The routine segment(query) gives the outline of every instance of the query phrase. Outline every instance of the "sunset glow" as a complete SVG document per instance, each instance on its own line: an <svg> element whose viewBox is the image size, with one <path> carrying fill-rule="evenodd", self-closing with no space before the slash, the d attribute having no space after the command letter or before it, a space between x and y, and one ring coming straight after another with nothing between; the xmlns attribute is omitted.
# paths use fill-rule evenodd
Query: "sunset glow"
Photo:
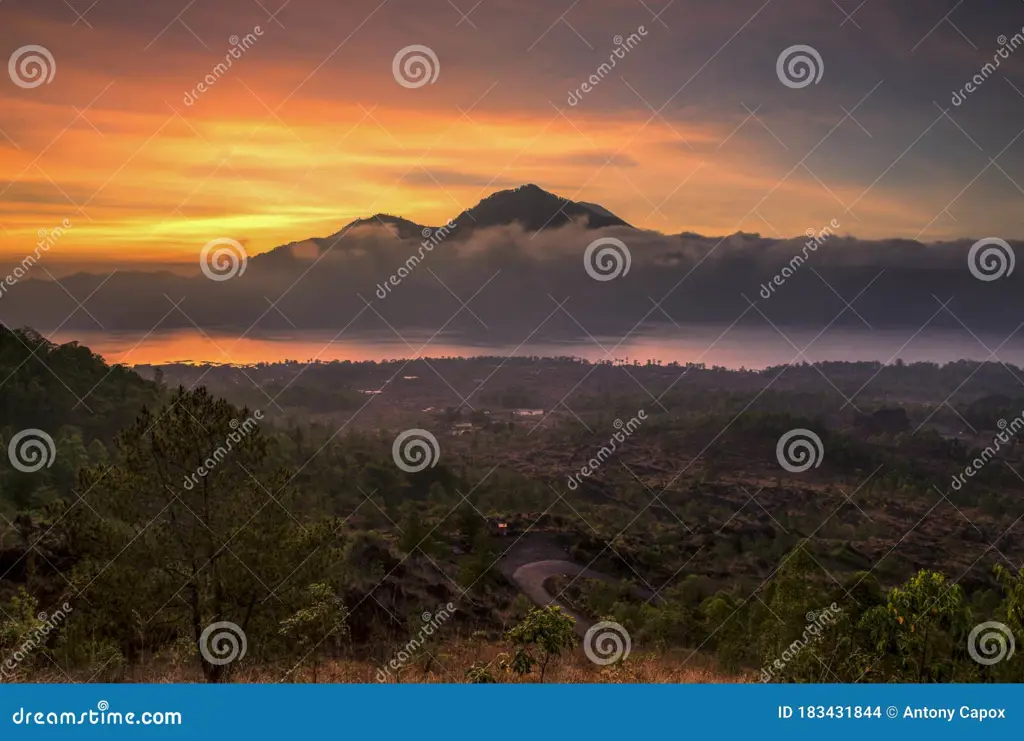
<svg viewBox="0 0 1024 741"><path fill-rule="evenodd" d="M951 124L934 109L913 111L897 92L908 80L838 83L841 46L833 50L822 84L799 92L770 84L784 17L750 2L733 14L712 7L665 13L668 29L639 3L608 0L574 11L573 25L586 44L556 18L523 18L510 2L489 2L472 16L476 30L442 2L430 26L409 24L401 3L289 3L272 19L255 3L190 7L176 20L177 8L149 7L138 13L100 3L84 21L56 7L46 14L9 0L0 37L5 56L29 41L51 48L57 65L53 83L27 89L10 84L0 86L0 257L17 258L66 217L74 224L52 261L191 262L204 243L223 236L239 240L252 255L306 237L331 235L353 219L387 211L427 224L442 223L494 191L532 181L567 198L600 203L636 226L672 233L797 235L838 217L844 232L863 237L950 238L997 230L1020 233L1020 209L1005 208L1019 193L1021 144L1012 145L1001 164L973 180L987 156L943 158L943 142L964 136ZM409 90L392 79L392 58L398 48L429 39L441 62L437 84ZM609 55L613 36L647 23L647 35L621 64L621 70L572 106L566 99ZM230 41L258 26L262 32L226 71L212 72L232 47ZM944 56L957 40L938 32L914 54ZM205 79L215 80L188 106L185 95ZM996 137L986 154L994 156L1008 139ZM900 58L909 51L895 44L884 52ZM721 57L706 58L738 33ZM897 161L900 153L921 136L921 145ZM736 31L753 14L757 28ZM843 116L869 95L852 119ZM1007 103L1024 111L1024 98ZM840 25L821 21L830 34Z"/></svg>

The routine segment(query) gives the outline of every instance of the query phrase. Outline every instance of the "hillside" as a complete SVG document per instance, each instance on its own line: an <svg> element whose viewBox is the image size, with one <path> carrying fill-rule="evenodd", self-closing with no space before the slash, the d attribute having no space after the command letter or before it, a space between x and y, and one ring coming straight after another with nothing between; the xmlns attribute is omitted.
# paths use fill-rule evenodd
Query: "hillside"
<svg viewBox="0 0 1024 741"><path fill-rule="evenodd" d="M45 403L54 450L4 473L0 533L0 649L13 651L31 639L34 647L5 679L35 681L89 673L118 681L193 679L214 682L279 678L362 678L377 666L386 681L734 681L1018 681L1024 668L1019 659L990 666L973 662L966 638L973 625L995 621L1018 631L1024 542L1015 527L1024 514L1018 493L1021 448L1010 435L994 463L963 477L1001 428L1016 432L1024 399L1012 383L1021 370L994 364L907 365L827 364L831 385L810 365L756 372L688 367L589 365L566 359L519 359L502 375L482 360L448 359L441 365L456 384L475 383L471 409L460 410L429 377L426 360L392 392L362 396L347 384L389 371L389 364L266 365L254 368L144 368L159 384L126 369L108 368L84 347L52 347L30 332L7 333L5 340L20 383L7 391L5 430L32 420L32 403ZM246 653L227 663L210 660L209 632L226 623ZM787 465L779 446L795 432L821 444L812 466ZM857 408L837 414L837 390L856 396ZM376 404L386 411L364 426L347 424ZM78 393L108 404L85 414L76 408ZM75 383L63 396L53 386L58 371ZM12 342L34 348L40 362L14 352ZM637 387L637 377L660 394L657 405ZM111 444L109 426L131 416ZM778 376L776 389L763 393L768 376ZM954 420L972 431L950 433ZM57 626L37 614L60 615Z"/></svg>

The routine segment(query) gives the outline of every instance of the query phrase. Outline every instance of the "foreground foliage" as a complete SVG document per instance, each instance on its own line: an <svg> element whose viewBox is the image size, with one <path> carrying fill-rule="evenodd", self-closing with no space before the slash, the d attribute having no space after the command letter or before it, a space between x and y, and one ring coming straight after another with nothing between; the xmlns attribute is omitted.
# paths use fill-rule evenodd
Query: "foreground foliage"
<svg viewBox="0 0 1024 741"><path fill-rule="evenodd" d="M481 437L426 470L406 474L391 460L392 435L382 431L315 437L308 426L249 421L256 414L199 389L170 391L119 367L110 368L83 347L51 345L35 335L1 330L0 367L11 379L0 387L4 440L27 425L50 431L57 442L54 464L31 474L5 468L0 474L0 506L5 512L0 580L0 653L15 660L3 678L26 679L51 673L119 679L152 666L188 667L209 682L236 680L272 666L278 677L328 677L340 661L382 666L422 628L422 614L452 600L457 616L414 656L402 678L434 677L445 666L449 682L549 681L579 656L571 618L556 608L527 609L498 565L508 542L492 533L492 521L511 513L544 513L523 521L557 534L572 558L588 564L614 544L618 570L628 577L656 574L657 599L638 584L573 581L558 590L576 612L621 623L633 638L635 656L599 674L616 682L653 677L654 653L683 652L682 666L710 652L726 675L782 682L875 682L1024 681L1024 665L1009 641L1024 634L1024 573L986 566L983 574L890 566L897 556L867 565L851 541L876 539L874 522L835 522L815 539L823 515L795 507L779 513L778 531L738 527L743 516L724 500L711 511L695 500L701 494L716 502L731 486L716 480L717 468L730 474L736 461L707 455L709 466L661 496L666 508L620 538L624 513L647 512L651 493L630 471L561 505L544 478L490 465L488 440L511 446L511 429L488 422L493 439ZM861 422L871 439L827 433L829 477L860 482L880 459L887 467L861 493L864 506L907 511L967 456L964 446L935 436L905 437L906 416L891 410ZM719 429L717 415L747 404L746 396L666 399L688 410L679 417L653 416L630 444L656 440L669 455L681 454L687 436ZM789 416L790 398L767 396L765 410L743 416L729 433L770 450L781 432L808 423ZM966 491L950 495L958 506L975 504L994 517L1015 517L1015 503L999 489L1011 474L994 465L975 481L991 486L979 498ZM241 633L236 660L222 664L203 639L209 626L231 622ZM480 630L497 655L448 657L448 643ZM962 411L980 426L1009 415L1015 404L991 399ZM768 579L743 578L731 569L736 564L764 567ZM66 603L74 607L57 622L39 617ZM568 444L589 451L590 443L577 429ZM613 398L592 400L606 418ZM567 441L561 429L549 433L561 451ZM39 359L71 384L64 388ZM778 482L773 490L789 496L789 483ZM975 631L995 622L1004 632ZM708 533L707 551L693 541ZM693 565L708 552L702 573ZM531 401L513 395L501 404Z"/></svg>

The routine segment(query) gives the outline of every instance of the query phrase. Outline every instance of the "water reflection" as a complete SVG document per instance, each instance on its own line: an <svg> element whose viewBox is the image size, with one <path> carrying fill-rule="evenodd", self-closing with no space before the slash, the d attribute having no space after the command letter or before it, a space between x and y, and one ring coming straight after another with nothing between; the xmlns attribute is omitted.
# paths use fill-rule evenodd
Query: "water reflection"
<svg viewBox="0 0 1024 741"><path fill-rule="evenodd" d="M286 335L237 335L184 330L164 332L117 334L94 332L61 332L50 339L59 343L77 341L103 356L108 362L134 365L178 362L249 364L280 361L393 360L415 357L490 356L575 356L594 362L691 362L735 368L757 368L803 361L890 361L900 358L906 362L927 361L943 363L962 359L991 360L990 351L1002 345L996 354L1003 362L1024 366L1024 340L1014 338L1004 344L1005 337L974 337L966 331L944 330L930 331L835 328L823 335L812 329L782 328L782 332L746 327L688 326L670 331L639 332L626 337L585 337L575 342L532 340L525 343L489 344L456 337L415 332L403 333L404 341L394 335L338 337L332 332L301 331Z"/></svg>

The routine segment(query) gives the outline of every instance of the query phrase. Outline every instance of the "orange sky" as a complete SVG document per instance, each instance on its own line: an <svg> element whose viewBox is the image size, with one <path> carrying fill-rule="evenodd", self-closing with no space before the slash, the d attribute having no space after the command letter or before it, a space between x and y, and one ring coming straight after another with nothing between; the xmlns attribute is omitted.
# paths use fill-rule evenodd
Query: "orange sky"
<svg viewBox="0 0 1024 741"><path fill-rule="evenodd" d="M797 93L778 86L770 94L791 96L753 117L748 112L764 102L744 89L729 101L679 98L657 118L651 112L669 97L660 91L665 59L683 35L699 39L701 32L674 19L675 38L635 3L608 2L622 17L612 28L628 33L640 23L652 23L649 38L579 106L569 107L564 98L613 48L610 35L577 21L593 52L559 25L528 51L525 43L552 22L540 20L517 37L505 28L504 1L472 17L495 36L445 17L444 35L434 35L442 71L436 84L409 91L394 82L390 62L396 50L431 33L396 26L369 2L326 16L320 3L281 11L284 29L249 2L243 14L189 17L188 28L166 10L128 25L125 17L89 15L90 27L72 17L36 17L14 0L0 7L4 56L27 42L51 48L58 65L53 83L30 89L0 83L0 258L30 253L40 233L70 219L72 227L47 259L190 262L210 239L236 238L252 255L286 242L330 234L355 218L388 211L427 224L439 224L493 191L532 181L565 197L600 203L635 225L668 232L728 233L739 230L789 237L838 219L844 232L866 237L948 238L993 228L996 214L1018 214L1021 194L994 168L970 186L974 161L957 171L935 156L907 157L893 173L883 169L927 126L930 117L904 121L902 112L867 104L855 123L847 120L805 166L796 164L843 116L831 100L799 110ZM242 33L262 22L263 37L190 107L182 99L230 49L227 29ZM738 29L745 17L708 18L711 51ZM669 94L692 74L692 65L666 84ZM865 84L845 98L849 110L872 86ZM943 208L967 185L954 218ZM972 199L985 204L985 212L962 207ZM857 160L878 160L878 167L859 169ZM963 137L944 123L941 137ZM1008 229L1021 221L1014 215L998 225ZM729 70L707 71L709 83Z"/></svg>

